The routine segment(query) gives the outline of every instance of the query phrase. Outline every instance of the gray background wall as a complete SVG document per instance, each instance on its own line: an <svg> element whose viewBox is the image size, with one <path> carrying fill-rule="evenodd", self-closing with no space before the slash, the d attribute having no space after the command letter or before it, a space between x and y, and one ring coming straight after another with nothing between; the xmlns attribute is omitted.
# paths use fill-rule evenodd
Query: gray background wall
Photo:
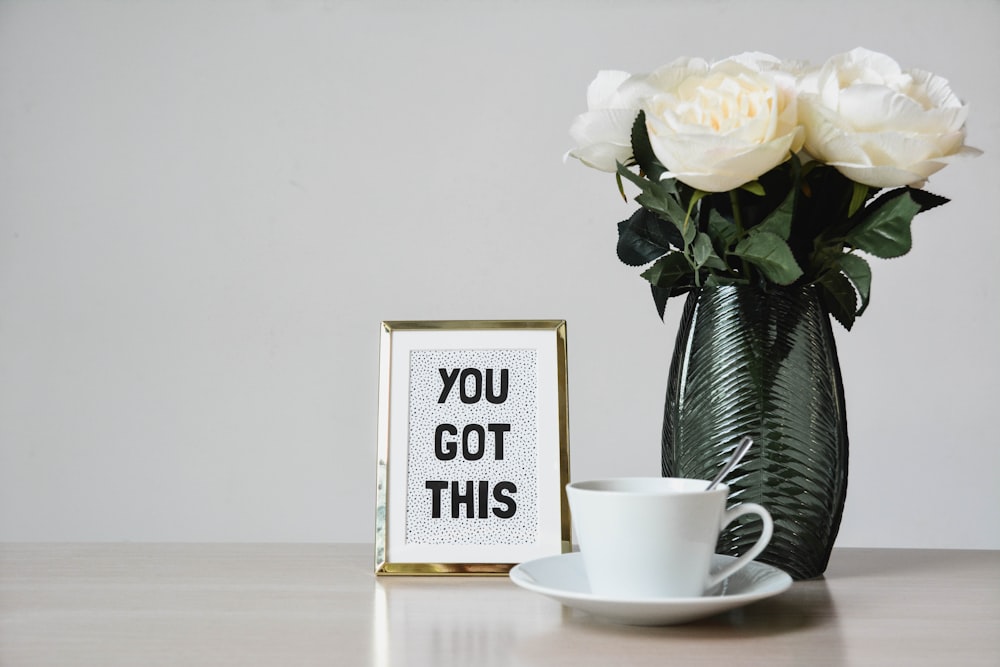
<svg viewBox="0 0 1000 667"><path fill-rule="evenodd" d="M838 331L852 438L850 487L840 546L1000 548L1000 441L995 420L1000 370L1000 301L996 265L998 232L1000 4L992 0L688 1L597 0L361 2L0 1L0 540L371 541L373 532L379 322L387 318L564 318L569 322L572 477L657 474L663 388L680 302L660 324L641 278L615 258L616 222L631 214L610 176L562 162L570 120L585 107L585 88L598 69L648 70L684 54L718 58L751 49L816 62L860 44L944 75L972 106L969 142L987 154L946 168L927 187L954 202L916 218L911 256L874 263L873 305L851 333Z"/></svg>

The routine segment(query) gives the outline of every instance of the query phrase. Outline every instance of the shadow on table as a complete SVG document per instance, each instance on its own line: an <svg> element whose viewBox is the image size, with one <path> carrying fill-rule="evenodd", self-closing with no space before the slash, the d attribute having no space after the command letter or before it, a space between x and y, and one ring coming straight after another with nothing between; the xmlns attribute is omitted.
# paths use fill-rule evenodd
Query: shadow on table
<svg viewBox="0 0 1000 667"><path fill-rule="evenodd" d="M691 623L662 627L627 626L613 623L580 611L563 608L561 627L521 643L516 647L515 664L527 666L549 665L553 644L571 647L572 660L565 663L581 666L625 664L633 665L696 664L760 664L803 665L815 663L817 647L822 646L822 664L844 664L847 659L844 641L834 602L825 581L798 582L788 591L774 598ZM766 646L766 657L758 653Z"/></svg>
<svg viewBox="0 0 1000 667"><path fill-rule="evenodd" d="M839 579L911 575L915 572L946 572L950 569L960 570L970 565L975 558L975 553L946 550L859 548L840 548L834 551L825 577L830 580Z"/></svg>
<svg viewBox="0 0 1000 667"><path fill-rule="evenodd" d="M564 622L584 625L595 628L604 627L614 628L617 632L677 634L681 633L688 637L725 635L731 637L763 637L804 631L822 627L828 630L837 624L835 605L825 580L818 579L810 581L797 582L786 592L776 597L710 617L684 624L659 627L627 626L616 624L582 612L564 609Z"/></svg>

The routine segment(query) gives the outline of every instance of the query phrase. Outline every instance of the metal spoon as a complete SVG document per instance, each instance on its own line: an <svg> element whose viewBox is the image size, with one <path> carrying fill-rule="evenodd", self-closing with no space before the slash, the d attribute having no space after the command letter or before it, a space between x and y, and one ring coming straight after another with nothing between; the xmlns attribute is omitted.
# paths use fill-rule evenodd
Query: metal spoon
<svg viewBox="0 0 1000 667"><path fill-rule="evenodd" d="M720 483L725 476L736 466L747 452L754 441L748 436L744 436L738 444L734 453L730 459L723 467L719 473L711 482L706 489L706 491L711 490Z"/></svg>

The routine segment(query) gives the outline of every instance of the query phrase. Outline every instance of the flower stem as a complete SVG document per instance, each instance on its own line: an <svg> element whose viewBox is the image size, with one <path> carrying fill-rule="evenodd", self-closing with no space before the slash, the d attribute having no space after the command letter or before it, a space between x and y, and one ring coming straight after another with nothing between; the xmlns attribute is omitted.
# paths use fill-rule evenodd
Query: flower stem
<svg viewBox="0 0 1000 667"><path fill-rule="evenodd" d="M737 228L740 237L742 238L745 232L745 231L742 225L742 217L736 190L731 190L729 193L730 201L733 214L733 218Z"/></svg>
<svg viewBox="0 0 1000 667"><path fill-rule="evenodd" d="M739 240L745 236L745 231L743 227L741 210L739 204L738 194L736 190L730 190L729 195L733 215L733 219L737 229ZM747 261L741 258L741 264L743 276L748 280L750 279L750 267Z"/></svg>

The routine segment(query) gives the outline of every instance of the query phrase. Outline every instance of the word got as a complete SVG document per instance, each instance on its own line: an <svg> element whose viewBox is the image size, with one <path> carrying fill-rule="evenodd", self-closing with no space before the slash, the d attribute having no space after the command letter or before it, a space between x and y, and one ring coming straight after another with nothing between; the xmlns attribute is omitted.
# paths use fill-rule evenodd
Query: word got
<svg viewBox="0 0 1000 667"><path fill-rule="evenodd" d="M432 518L442 518L442 504L450 504L451 519L460 519L463 506L465 518L488 519L491 514L501 519L509 519L515 515L517 506L513 496L517 491L516 485L509 481L498 481L491 489L489 480L466 481L427 480L424 487L432 493ZM435 456L439 461L451 461L460 456L467 461L480 461L490 450L493 461L504 460L504 437L511 429L510 423L468 424L460 429L455 424L443 423L436 427L434 440ZM443 388L437 403L445 404L453 392L463 404L475 404L484 399L492 404L502 404L507 400L509 372L506 368L500 369L500 389L494 393L494 370L489 368L482 372L478 368L450 369L439 368Z"/></svg>

